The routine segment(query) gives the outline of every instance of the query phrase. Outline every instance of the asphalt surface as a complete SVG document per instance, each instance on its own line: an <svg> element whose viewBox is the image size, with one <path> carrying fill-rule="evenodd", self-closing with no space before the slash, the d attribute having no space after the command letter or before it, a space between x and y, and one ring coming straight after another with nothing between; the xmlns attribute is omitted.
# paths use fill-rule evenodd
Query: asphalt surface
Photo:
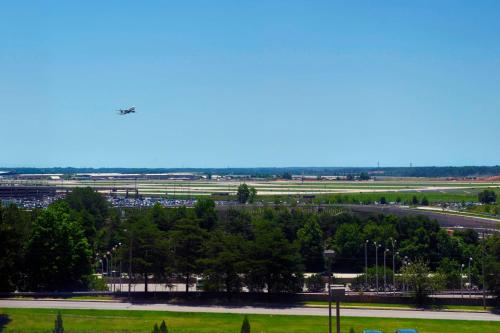
<svg viewBox="0 0 500 333"><path fill-rule="evenodd" d="M183 312L224 313L251 314L290 315L321 316L328 316L328 308L294 307L267 307L237 306L204 306L160 304L150 304L121 302L53 300L24 300L2 299L0 302L0 308L45 308L68 309L87 309L110 310L139 310ZM429 311L417 310L402 310L348 309L341 309L341 316L361 317L398 318L429 319L464 320L487 321L500 321L500 315L490 313L476 312Z"/></svg>

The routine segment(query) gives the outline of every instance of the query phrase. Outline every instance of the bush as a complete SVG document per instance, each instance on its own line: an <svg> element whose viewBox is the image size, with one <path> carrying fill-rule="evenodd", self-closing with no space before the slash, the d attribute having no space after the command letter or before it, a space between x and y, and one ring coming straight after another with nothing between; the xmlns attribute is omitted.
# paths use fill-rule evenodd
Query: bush
<svg viewBox="0 0 500 333"><path fill-rule="evenodd" d="M87 277L87 286L89 290L94 291L107 291L108 289L105 279L99 277L94 275L91 275Z"/></svg>
<svg viewBox="0 0 500 333"><path fill-rule="evenodd" d="M239 332L244 333L250 333L250 325L248 319L248 318L249 317L245 316L242 324L241 331Z"/></svg>
<svg viewBox="0 0 500 333"><path fill-rule="evenodd" d="M54 333L64 333L63 322L62 317L60 312L58 312L55 322L55 326L53 332Z"/></svg>
<svg viewBox="0 0 500 333"><path fill-rule="evenodd" d="M163 320L159 328L159 332L162 333L168 333L168 331L165 321Z"/></svg>

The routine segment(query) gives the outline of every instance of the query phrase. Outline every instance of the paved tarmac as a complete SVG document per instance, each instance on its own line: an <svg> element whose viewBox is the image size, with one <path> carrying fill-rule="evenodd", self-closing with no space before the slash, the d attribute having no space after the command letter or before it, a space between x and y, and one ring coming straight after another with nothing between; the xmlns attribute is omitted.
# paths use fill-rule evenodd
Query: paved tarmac
<svg viewBox="0 0 500 333"><path fill-rule="evenodd" d="M153 304L106 301L84 301L62 300L26 300L0 299L0 308L46 308L69 309L89 309L112 310L146 310L178 312L230 313L247 314L295 315L318 316L328 316L328 308L294 307L279 306L273 307L233 306L205 306L163 304L159 303ZM488 321L500 321L500 315L490 313L476 312L468 312L416 310L396 310L354 309L341 309L341 316L361 317L398 318L431 319L465 320Z"/></svg>

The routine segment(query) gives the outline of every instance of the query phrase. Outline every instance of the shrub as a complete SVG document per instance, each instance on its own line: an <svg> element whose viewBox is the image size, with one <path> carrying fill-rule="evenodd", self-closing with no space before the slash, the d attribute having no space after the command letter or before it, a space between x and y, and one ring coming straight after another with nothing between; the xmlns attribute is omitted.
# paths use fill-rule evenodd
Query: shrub
<svg viewBox="0 0 500 333"><path fill-rule="evenodd" d="M241 331L239 332L244 333L250 333L250 325L248 319L248 318L249 317L245 316L242 324Z"/></svg>
<svg viewBox="0 0 500 333"><path fill-rule="evenodd" d="M162 333L168 333L168 331L165 321L163 320L159 328L159 332Z"/></svg>
<svg viewBox="0 0 500 333"><path fill-rule="evenodd" d="M64 330L62 317L60 312L58 312L55 322L55 326L53 332L54 333L64 333Z"/></svg>

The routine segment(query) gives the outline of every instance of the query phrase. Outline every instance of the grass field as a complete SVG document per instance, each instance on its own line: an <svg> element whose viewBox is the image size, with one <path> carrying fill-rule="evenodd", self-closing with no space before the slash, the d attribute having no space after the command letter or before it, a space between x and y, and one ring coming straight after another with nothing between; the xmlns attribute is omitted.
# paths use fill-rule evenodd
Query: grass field
<svg viewBox="0 0 500 333"><path fill-rule="evenodd" d="M212 333L239 332L244 315L230 314L181 313L150 311L119 311L97 310L62 310L65 333L88 333L151 332L153 324L165 319L170 333ZM421 333L442 333L446 332L461 333L500 332L500 322L455 321L443 320L426 320L343 317L341 322L342 332L347 333L352 327L356 333L368 328L379 329L385 332L393 332L398 328L416 328ZM322 333L327 332L327 318L311 316L249 315L252 332L287 333ZM52 332L53 324L57 311L49 309L0 309L0 332L11 333Z"/></svg>

